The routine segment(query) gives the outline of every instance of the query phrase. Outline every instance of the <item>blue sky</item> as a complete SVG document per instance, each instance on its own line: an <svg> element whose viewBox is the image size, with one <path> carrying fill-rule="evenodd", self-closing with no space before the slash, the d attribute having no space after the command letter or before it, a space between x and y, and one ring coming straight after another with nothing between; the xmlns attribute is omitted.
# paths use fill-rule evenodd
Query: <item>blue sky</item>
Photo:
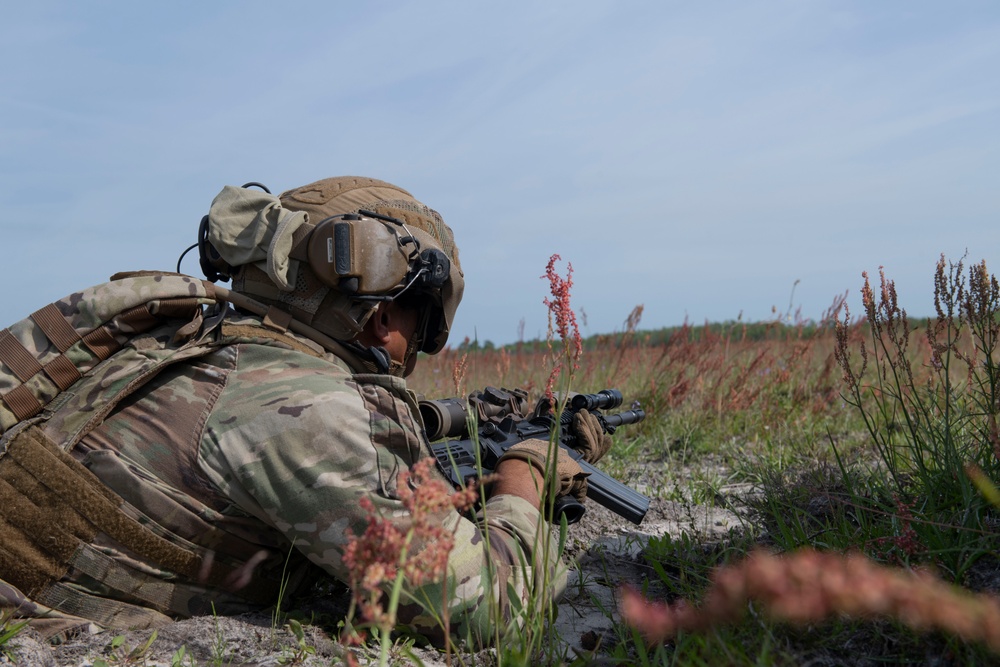
<svg viewBox="0 0 1000 667"><path fill-rule="evenodd" d="M276 192L333 175L367 175L397 183L442 213L458 239L468 288L453 329L453 344L466 336L503 343L545 334L544 266L553 252L574 265L574 305L585 313L584 334L617 331L635 305L644 304L643 328L709 320L767 320L791 310L815 319L845 290L856 312L862 271L884 266L911 315L932 313L932 272L939 255L1000 266L1000 6L993 2L657 2L338 2L6 3L0 12L0 229L2 236L0 327L119 270L174 268L178 256L195 238L198 221L222 186L260 180ZM181 270L200 274L190 254Z"/></svg>

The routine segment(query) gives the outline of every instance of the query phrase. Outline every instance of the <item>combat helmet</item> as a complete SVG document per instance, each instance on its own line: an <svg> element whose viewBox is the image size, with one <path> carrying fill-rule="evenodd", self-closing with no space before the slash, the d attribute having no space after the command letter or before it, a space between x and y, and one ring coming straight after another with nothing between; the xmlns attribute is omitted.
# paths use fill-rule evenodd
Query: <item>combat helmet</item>
<svg viewBox="0 0 1000 667"><path fill-rule="evenodd" d="M380 302L403 297L420 302L424 312L418 350L433 354L444 348L465 285L453 234L440 215L400 187L376 179L348 176L324 179L274 196L265 191L227 186L215 199L202 231L202 265L209 279L232 276L233 290L290 312L294 318L335 339L349 342L360 332Z"/></svg>

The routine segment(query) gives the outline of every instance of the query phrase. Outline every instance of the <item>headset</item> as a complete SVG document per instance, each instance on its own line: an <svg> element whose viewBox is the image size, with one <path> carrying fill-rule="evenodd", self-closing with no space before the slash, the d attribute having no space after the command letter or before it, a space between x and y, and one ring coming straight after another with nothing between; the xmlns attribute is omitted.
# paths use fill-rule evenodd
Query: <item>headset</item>
<svg viewBox="0 0 1000 667"><path fill-rule="evenodd" d="M306 238L294 246L289 256L297 259L305 257L310 267L321 281L350 297L365 300L392 300L411 290L417 293L439 291L449 279L451 264L446 254L438 248L423 248L419 240L400 219L361 209L357 214L344 214L324 219L311 230Z"/></svg>
<svg viewBox="0 0 1000 667"><path fill-rule="evenodd" d="M355 214L344 214L329 217L314 225L307 225L296 232L289 257L307 263L315 275L326 285L354 299L366 301L392 301L407 293L433 293L441 290L450 277L451 261L441 249L430 247L424 248L419 239L400 219L368 210L360 210ZM199 252L201 268L209 282L229 281L234 271L209 240L210 217L206 214L200 221L197 242L185 250L177 261L177 272L185 254L197 246ZM246 188L255 186L271 194L265 186L253 181L241 187Z"/></svg>

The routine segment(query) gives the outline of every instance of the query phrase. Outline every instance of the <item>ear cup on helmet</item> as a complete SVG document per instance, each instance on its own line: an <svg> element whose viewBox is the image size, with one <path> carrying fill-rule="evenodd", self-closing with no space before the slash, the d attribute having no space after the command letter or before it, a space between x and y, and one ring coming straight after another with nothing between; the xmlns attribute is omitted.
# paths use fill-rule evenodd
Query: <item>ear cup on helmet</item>
<svg viewBox="0 0 1000 667"><path fill-rule="evenodd" d="M383 221L354 215L345 215L322 220L312 231L307 242L307 257L310 268L324 283L350 296L367 297L386 297L406 283L407 276L411 273L411 252L401 240L399 234Z"/></svg>

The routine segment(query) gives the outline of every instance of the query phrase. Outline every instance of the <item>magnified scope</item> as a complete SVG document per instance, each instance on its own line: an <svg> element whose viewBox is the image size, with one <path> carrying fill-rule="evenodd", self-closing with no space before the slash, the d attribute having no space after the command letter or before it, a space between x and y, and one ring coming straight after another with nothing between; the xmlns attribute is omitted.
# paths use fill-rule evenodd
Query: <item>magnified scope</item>
<svg viewBox="0 0 1000 667"><path fill-rule="evenodd" d="M588 410L606 410L615 408L622 404L623 397L620 391L616 389L607 389L591 394L578 394L571 399L571 407L575 410L587 409Z"/></svg>
<svg viewBox="0 0 1000 667"><path fill-rule="evenodd" d="M467 421L465 402L457 397L436 400L425 400L419 402L419 410L427 432L429 440L433 442L442 438L454 438L462 436L466 430Z"/></svg>

